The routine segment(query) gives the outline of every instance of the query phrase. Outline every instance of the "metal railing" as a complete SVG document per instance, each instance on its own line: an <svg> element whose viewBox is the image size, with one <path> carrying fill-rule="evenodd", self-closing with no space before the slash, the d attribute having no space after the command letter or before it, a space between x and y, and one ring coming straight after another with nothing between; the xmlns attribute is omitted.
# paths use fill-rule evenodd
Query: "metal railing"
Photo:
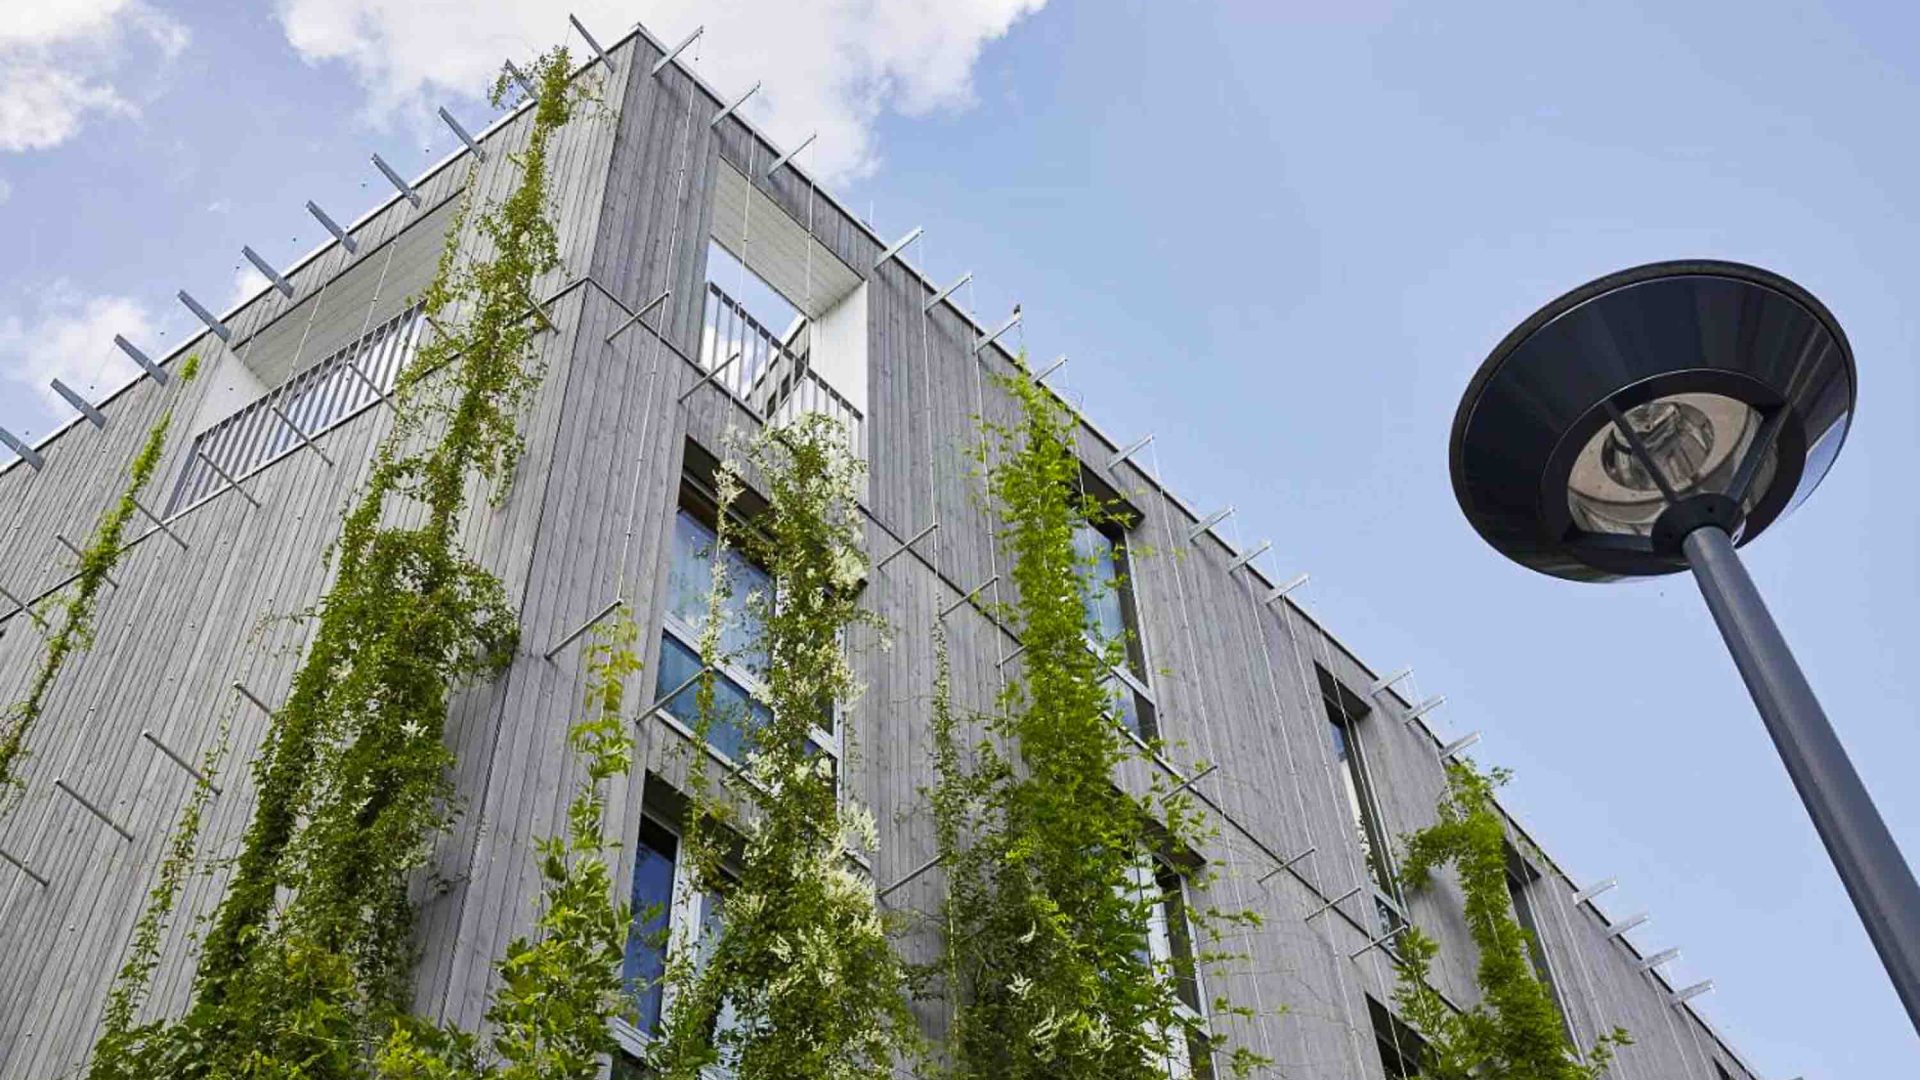
<svg viewBox="0 0 1920 1080"><path fill-rule="evenodd" d="M304 370L196 437L163 514L168 517L218 492L225 484L221 472L240 480L302 447L302 434L312 439L348 420L389 393L419 344L425 321L415 306L374 328L363 337Z"/></svg>
<svg viewBox="0 0 1920 1080"><path fill-rule="evenodd" d="M805 324L787 340L767 329L717 285L709 282L699 361L714 382L768 423L786 422L805 412L820 412L840 422L847 430L854 452L864 461L866 454L864 419L861 411L811 368L810 357L811 324Z"/></svg>

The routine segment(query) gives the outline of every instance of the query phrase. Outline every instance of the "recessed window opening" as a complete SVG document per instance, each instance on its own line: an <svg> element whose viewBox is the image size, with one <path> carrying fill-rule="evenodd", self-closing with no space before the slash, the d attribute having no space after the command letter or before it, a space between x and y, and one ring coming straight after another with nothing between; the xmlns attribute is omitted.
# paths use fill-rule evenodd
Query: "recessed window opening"
<svg viewBox="0 0 1920 1080"><path fill-rule="evenodd" d="M1151 966L1156 977L1172 987L1177 999L1176 1011L1187 1023L1181 1031L1166 1032L1166 1052L1158 1063L1171 1080L1214 1080L1211 1053L1205 1033L1206 1009L1186 877L1177 867L1154 855L1143 855L1130 873L1130 884L1137 894L1149 902L1145 952L1139 958Z"/></svg>
<svg viewBox="0 0 1920 1080"><path fill-rule="evenodd" d="M684 477L669 543L665 606L654 690L656 700L666 699L659 715L691 736L698 728L698 676L701 670L701 639L710 619L709 601L714 575L719 509L711 493L696 478ZM707 731L707 747L729 765L744 765L756 734L773 716L766 702L767 656L759 604L777 601L777 586L769 572L737 547L723 553L729 592L718 605L718 646L721 656L714 678L715 716ZM837 772L841 747L835 706L823 708L808 741L810 749L831 759ZM737 528L752 528L749 522L736 521Z"/></svg>
<svg viewBox="0 0 1920 1080"><path fill-rule="evenodd" d="M1387 1080L1414 1080L1421 1075L1422 1060L1426 1049L1424 1040L1407 1025L1394 1016L1384 1005L1369 996L1367 1000L1378 1052Z"/></svg>
<svg viewBox="0 0 1920 1080"><path fill-rule="evenodd" d="M1316 664L1337 779L1350 813L1372 885L1379 929L1382 934L1390 933L1407 924L1392 858L1389 840L1367 765L1361 732L1370 710L1361 699Z"/></svg>
<svg viewBox="0 0 1920 1080"><path fill-rule="evenodd" d="M1507 850L1507 885L1516 923L1526 932L1529 957L1537 978L1547 989L1561 1017L1563 1028L1570 1044L1578 1044L1571 1026L1571 1019L1557 983L1532 899L1532 887L1541 875L1510 844Z"/></svg>

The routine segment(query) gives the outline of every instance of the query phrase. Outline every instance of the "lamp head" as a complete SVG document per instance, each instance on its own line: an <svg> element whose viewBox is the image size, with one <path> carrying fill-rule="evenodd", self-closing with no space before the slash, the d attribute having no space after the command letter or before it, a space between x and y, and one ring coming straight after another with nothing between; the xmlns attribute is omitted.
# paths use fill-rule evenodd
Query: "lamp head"
<svg viewBox="0 0 1920 1080"><path fill-rule="evenodd" d="M1502 554L1543 573L1584 581L1662 574L1686 568L1679 541L1694 528L1712 523L1745 544L1806 497L1824 476L1845 437L1854 408L1856 369L1848 342L1832 314L1806 291L1782 277L1748 265L1714 261L1652 263L1586 283L1543 307L1502 340L1472 379L1455 417L1449 458L1456 497L1474 529Z"/></svg>

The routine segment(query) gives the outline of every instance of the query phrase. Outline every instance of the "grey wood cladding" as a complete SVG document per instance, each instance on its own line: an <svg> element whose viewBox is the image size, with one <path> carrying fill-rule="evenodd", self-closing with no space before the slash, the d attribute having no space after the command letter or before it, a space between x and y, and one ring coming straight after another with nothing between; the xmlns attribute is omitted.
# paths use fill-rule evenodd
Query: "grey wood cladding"
<svg viewBox="0 0 1920 1080"><path fill-rule="evenodd" d="M614 47L618 77L590 65L605 106L575 119L554 143L552 185L565 262L535 293L546 297L590 275L551 306L558 330L538 338L546 377L526 416L527 449L499 506L477 493L461 538L521 603L522 646L505 676L459 694L450 719L462 813L434 848L435 873L418 883L419 1010L478 1026L502 947L531 926L540 885L531 840L558 832L579 770L563 736L584 695L583 646L541 654L613 598L625 599L649 661L660 630L666 548L687 441L715 451L752 417L717 387L694 388L715 170L728 162L869 283L869 542L885 552L937 520L933 535L871 575L865 598L891 628L891 648L863 635L853 646L865 695L848 710L847 790L881 825L871 872L890 884L934 852L922 787L930 782L929 703L937 612L1006 566L969 460L977 416L1006 419L1012 404L991 377L1014 371L1014 358L997 346L973 356L980 329L951 302L923 310L935 290L902 258L868 272L885 243L793 167L764 176L777 150L737 117L709 127L720 97L677 64L650 76L661 46L642 31ZM45 888L0 863L0 1078L68 1075L85 1061L105 996L191 780L137 736L144 727L193 758L229 723L231 746L201 853L231 855L253 807L249 760L268 720L231 689L234 682L277 704L298 664L308 627L285 617L316 602L329 582L324 552L390 416L374 407L320 438L334 465L301 451L242 479L260 508L226 492L169 522L189 548L151 537L134 544L100 604L98 640L61 673L24 765L25 794L0 825L0 845L50 880ZM1161 729L1175 744L1165 765L1187 776L1204 760L1221 768L1198 785L1222 827L1200 854L1221 872L1205 903L1260 911L1265 925L1231 940L1247 958L1206 973L1207 987L1259 1013L1221 1026L1296 1078L1380 1078L1366 997L1389 1000L1394 972L1380 949L1353 959L1374 923L1360 898L1308 924L1304 915L1367 878L1330 757L1315 665L1363 695L1374 674L1292 603L1262 604L1267 589L1216 540L1185 541L1195 516L1133 463L1106 470L1113 444L1088 427L1078 434L1085 463L1140 510L1133 578ZM1578 1037L1623 1024L1635 1034L1613 1074L1628 1080L1716 1080L1712 1063L1752 1076L1690 1009L1669 1007L1664 983L1634 970L1634 956L1549 863L1531 892ZM63 581L70 561L53 536L84 537L113 497L138 440L165 408L191 418L210 386L142 381L105 403L110 426L70 428L44 447L47 469L0 472L0 586L29 597ZM241 344L260 332L261 350L290 347L289 323L313 318L331 338L366 313L367 298L328 301L324 286L383 253L382 244L450 198L498 199L514 178L509 152L459 158L421 182L422 208L396 197L356 227L357 255L332 245L291 272L293 300L269 289L229 319ZM1444 783L1434 737L1389 693L1357 724L1390 835L1425 824ZM990 709L1013 637L965 604L945 619L957 703ZM194 921L214 909L226 876L217 864L187 884L148 1011L183 1008L195 958ZM1457 1002L1473 1001L1473 954L1451 878L1411 900L1413 918L1443 943L1436 984ZM639 761L610 797L625 882L647 777L669 783L679 770L675 730L654 719L641 724ZM0 700L17 700L38 661L40 637L18 616L0 623ZM924 958L943 882L937 869L887 898L908 920L901 948ZM59 775L133 832L128 842L52 788ZM648 325L605 339L633 307L672 290ZM490 149L516 150L527 135L524 114L485 136ZM172 439L154 490L172 482L189 439ZM1309 849L1296 874L1274 874L1267 853ZM650 673L629 689L633 712L653 698ZM931 1034L946 1025L939 1002L918 1005ZM206 336L191 346L211 359L226 347ZM1144 764L1119 777L1129 787L1148 781Z"/></svg>

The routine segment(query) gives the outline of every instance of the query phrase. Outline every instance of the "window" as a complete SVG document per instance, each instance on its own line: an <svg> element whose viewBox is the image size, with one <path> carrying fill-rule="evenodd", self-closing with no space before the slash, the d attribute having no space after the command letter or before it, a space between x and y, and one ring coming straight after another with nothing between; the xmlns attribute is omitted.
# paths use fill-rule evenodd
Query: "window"
<svg viewBox="0 0 1920 1080"><path fill-rule="evenodd" d="M1317 668L1329 730L1329 736L1336 773L1354 822L1355 830L1372 882L1380 934L1390 933L1405 925L1406 921L1387 839L1364 758L1358 722L1369 711L1361 701L1324 670Z"/></svg>
<svg viewBox="0 0 1920 1080"><path fill-rule="evenodd" d="M1421 1062L1425 1049L1424 1041L1412 1029L1392 1015L1388 1009L1372 997L1368 997L1368 1005L1376 1039L1376 1045L1386 1077L1390 1080L1415 1080L1420 1074Z"/></svg>
<svg viewBox="0 0 1920 1080"><path fill-rule="evenodd" d="M1181 1017L1198 1026L1205 1023L1204 999L1188 908L1185 878L1178 870L1156 857L1143 857L1133 870L1133 887L1150 900L1145 954L1140 958L1152 966L1156 976L1173 984ZM1191 1030L1169 1033L1167 1057L1160 1063L1172 1080L1212 1080L1211 1054L1204 1038Z"/></svg>
<svg viewBox="0 0 1920 1080"><path fill-rule="evenodd" d="M1510 846L1507 852L1507 884L1516 922L1526 933L1530 959L1537 978L1547 990L1559 1013L1570 1044L1577 1043L1566 1008L1553 975L1552 966L1541 935L1529 887L1540 875Z"/></svg>
<svg viewBox="0 0 1920 1080"><path fill-rule="evenodd" d="M661 714L690 733L696 728L700 640L708 619L717 536L715 531L717 506L694 480L682 484L681 504L674 522L664 619L654 695L663 702ZM757 604L775 595L775 585L768 572L736 549L725 552L730 593L720 604L719 646L723 656L714 681L716 716L706 735L710 748L730 762L741 765L752 746L752 735L772 717L763 695L767 659ZM824 707L809 744L837 760L839 747L833 707Z"/></svg>
<svg viewBox="0 0 1920 1080"><path fill-rule="evenodd" d="M1116 527L1103 527L1082 523L1075 532L1075 551L1089 570L1089 586L1085 599L1091 646L1102 650L1109 642L1122 642L1124 663L1111 669L1105 684L1115 704L1115 720L1141 739L1152 739L1158 734L1155 708L1147 682L1147 667L1131 588L1125 537Z"/></svg>
<svg viewBox="0 0 1920 1080"><path fill-rule="evenodd" d="M1717 1060L1713 1060L1712 1063L1716 1074L1717 1080L1733 1080L1731 1075L1724 1065Z"/></svg>
<svg viewBox="0 0 1920 1080"><path fill-rule="evenodd" d="M623 985L635 1004L634 1035L616 1028L616 1035L635 1052L641 1047L633 1044L659 1036L672 996L663 982L668 956L673 949L694 948L697 968L705 965L724 921L724 895L698 890L690 867L680 860L680 836L651 808L643 815L636 851L631 893L633 916L622 967ZM717 1031L730 1030L734 1019L724 1005L715 1025Z"/></svg>

